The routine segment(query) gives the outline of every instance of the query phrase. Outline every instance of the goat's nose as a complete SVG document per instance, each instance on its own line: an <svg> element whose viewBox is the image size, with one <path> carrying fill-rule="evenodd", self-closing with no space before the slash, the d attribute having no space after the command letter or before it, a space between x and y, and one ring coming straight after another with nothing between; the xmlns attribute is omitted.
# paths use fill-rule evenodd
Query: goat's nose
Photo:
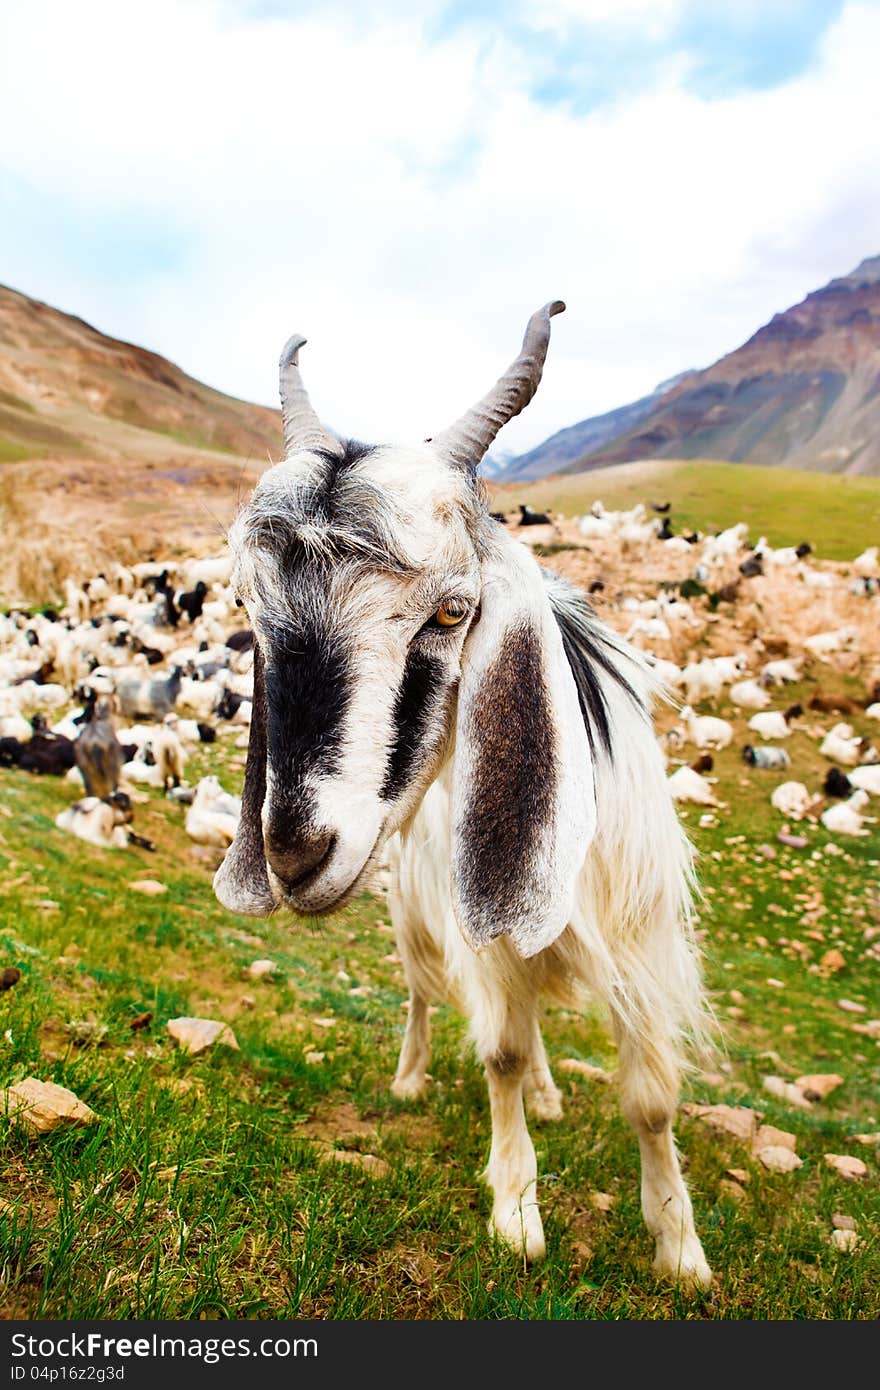
<svg viewBox="0 0 880 1390"><path fill-rule="evenodd" d="M336 838L331 832L323 831L310 834L287 835L282 839L270 831L265 837L265 850L268 863L273 872L286 888L295 887L322 866L331 856Z"/></svg>

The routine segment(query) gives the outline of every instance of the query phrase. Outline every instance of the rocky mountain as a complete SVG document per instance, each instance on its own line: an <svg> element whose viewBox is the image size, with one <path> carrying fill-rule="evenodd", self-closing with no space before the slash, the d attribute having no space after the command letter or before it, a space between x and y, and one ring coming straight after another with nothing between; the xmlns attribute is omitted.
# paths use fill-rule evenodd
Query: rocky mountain
<svg viewBox="0 0 880 1390"><path fill-rule="evenodd" d="M649 416L659 401L674 387L693 373L687 372L661 384L650 394L633 403L562 429L527 453L509 458L495 474L502 481L527 481L554 473L568 471L571 465L634 429Z"/></svg>
<svg viewBox="0 0 880 1390"><path fill-rule="evenodd" d="M874 256L773 318L740 347L703 371L685 373L660 394L568 428L508 465L504 480L577 472L645 458L702 458L850 474L880 475L880 256Z"/></svg>
<svg viewBox="0 0 880 1390"><path fill-rule="evenodd" d="M107 336L80 319L0 285L0 461L50 456L153 457L179 452L180 446L265 460L268 451L279 451L281 436L279 412L240 401L205 386L156 353Z"/></svg>

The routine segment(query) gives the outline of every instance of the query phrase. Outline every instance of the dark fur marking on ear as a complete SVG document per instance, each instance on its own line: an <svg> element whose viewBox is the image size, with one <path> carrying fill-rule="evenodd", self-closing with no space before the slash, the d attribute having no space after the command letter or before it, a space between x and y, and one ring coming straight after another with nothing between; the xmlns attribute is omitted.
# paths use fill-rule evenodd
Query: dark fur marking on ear
<svg viewBox="0 0 880 1390"><path fill-rule="evenodd" d="M486 674L478 696L468 714L468 735L475 749L473 781L463 816L459 869L459 891L475 925L475 938L489 942L504 931L504 922L523 909L523 895L532 876L530 867L552 815L557 778L555 733L544 679L540 639L531 626L509 630L499 655Z"/></svg>
<svg viewBox="0 0 880 1390"><path fill-rule="evenodd" d="M253 667L253 711L249 734L241 812L234 840L218 873L227 881L218 896L235 910L251 911L261 916L272 909L272 896L268 881L264 851L261 813L266 791L266 754L267 740L264 663L260 645L255 643Z"/></svg>
<svg viewBox="0 0 880 1390"><path fill-rule="evenodd" d="M561 635L564 649L575 683L580 707L592 753L596 755L596 737L609 758L613 761L613 745L607 703L598 674L599 669L621 686L646 718L648 713L638 695L610 656L608 645L593 621L593 610L584 596L572 586L559 580L554 574L548 590L551 607Z"/></svg>
<svg viewBox="0 0 880 1390"><path fill-rule="evenodd" d="M406 788L417 766L419 752L423 745L435 705L435 697L442 684L442 668L439 662L426 653L411 649L407 657L404 673L396 697L394 711L395 739L389 754L385 778L380 793L382 798L389 801L396 800Z"/></svg>

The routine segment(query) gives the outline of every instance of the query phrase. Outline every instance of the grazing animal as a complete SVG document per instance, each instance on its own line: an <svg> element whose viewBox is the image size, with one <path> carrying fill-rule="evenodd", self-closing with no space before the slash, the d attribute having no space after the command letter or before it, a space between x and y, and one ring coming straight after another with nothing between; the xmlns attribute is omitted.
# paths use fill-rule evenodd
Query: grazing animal
<svg viewBox="0 0 880 1390"><path fill-rule="evenodd" d="M853 769L846 780L855 788L863 789L873 796L880 796L880 764L861 766Z"/></svg>
<svg viewBox="0 0 880 1390"><path fill-rule="evenodd" d="M829 770L823 784L823 791L826 796L841 797L848 797L854 789L854 785L850 778L834 765Z"/></svg>
<svg viewBox="0 0 880 1390"><path fill-rule="evenodd" d="M199 579L192 590L180 592L176 595L176 605L181 612L185 613L190 622L194 623L201 614L208 590L205 581Z"/></svg>
<svg viewBox="0 0 880 1390"><path fill-rule="evenodd" d="M519 504L520 516L518 523L521 526L542 525L552 524L550 516L544 513L534 511L526 504Z"/></svg>
<svg viewBox="0 0 880 1390"><path fill-rule="evenodd" d="M844 723L838 723L826 734L820 745L819 751L822 755L847 766L856 766L862 759L862 755L867 747L867 741L856 736L851 725Z"/></svg>
<svg viewBox="0 0 880 1390"><path fill-rule="evenodd" d="M815 804L816 800L815 796L809 792L805 784L795 781L788 781L778 785L771 794L771 805L791 820L801 820Z"/></svg>
<svg viewBox="0 0 880 1390"><path fill-rule="evenodd" d="M754 710L765 710L771 703L771 698L766 689L754 678L732 684L728 692L731 702L739 707Z"/></svg>
<svg viewBox="0 0 880 1390"><path fill-rule="evenodd" d="M103 848L124 848L133 843L148 849L153 849L153 844L130 831L128 823L132 820L131 798L124 792L116 791L106 799L90 796L74 802L55 817L55 825L88 842Z"/></svg>
<svg viewBox="0 0 880 1390"><path fill-rule="evenodd" d="M748 729L758 733L764 740L787 738L792 731L782 711L757 711L748 721Z"/></svg>
<svg viewBox="0 0 880 1390"><path fill-rule="evenodd" d="M714 766L714 759L711 753L703 753L689 765L694 771L701 774L707 772L712 771Z"/></svg>
<svg viewBox="0 0 880 1390"><path fill-rule="evenodd" d="M684 801L716 807L720 804L715 795L712 783L688 765L682 765L668 777L667 782L670 793L676 801Z"/></svg>
<svg viewBox="0 0 880 1390"><path fill-rule="evenodd" d="M714 716L697 716L691 706L684 706L680 712L680 718L686 737L700 749L723 749L731 742L734 732L733 726L727 721Z"/></svg>
<svg viewBox="0 0 880 1390"><path fill-rule="evenodd" d="M174 666L166 679L146 680L123 679L117 687L116 694L122 714L127 718L151 718L160 720L173 710L181 691L183 672L181 666Z"/></svg>
<svg viewBox="0 0 880 1390"><path fill-rule="evenodd" d="M834 833L842 833L857 836L867 836L870 832L865 827L866 818L862 813L869 800L868 792L861 787L853 792L847 801L834 803L821 813L820 820L825 828Z"/></svg>
<svg viewBox="0 0 880 1390"><path fill-rule="evenodd" d="M801 663L788 657L776 660L771 660L763 665L760 672L760 678L763 684L768 685L795 683L801 679Z"/></svg>
<svg viewBox="0 0 880 1390"><path fill-rule="evenodd" d="M73 750L75 762L81 774L88 796L105 799L118 789L121 771L125 759L122 747L116 733L109 699L103 698L93 704L90 714L75 742Z"/></svg>
<svg viewBox="0 0 880 1390"><path fill-rule="evenodd" d="M745 558L739 565L739 571L744 577L751 578L763 575L764 571L764 564L761 555L754 553Z"/></svg>
<svg viewBox="0 0 880 1390"><path fill-rule="evenodd" d="M265 472L230 532L235 582L256 634L253 710L239 828L213 884L228 909L263 917L282 905L305 917L334 910L361 890L387 850L391 867L390 908L411 999L393 1092L402 1099L423 1093L429 1061L429 1002L442 997L465 1011L489 1090L492 1138L485 1179L492 1195L491 1234L529 1261L544 1255L535 1151L525 1122L523 1094L541 1117L559 1115L560 1101L540 1038L539 999L568 997L586 983L608 1006L616 1039L621 1106L639 1138L642 1210L656 1244L655 1271L690 1285L711 1281L673 1139L683 1040L703 1032L707 1019L691 916L692 851L676 812L649 712L654 685L642 656L599 622L581 593L540 566L532 551L490 518L476 469L500 427L527 404L538 386L557 302L531 316L519 358L493 389L455 424L415 447L371 447L339 440L323 427L308 401L296 360L304 339L292 337L281 355L281 393L286 459Z"/></svg>
<svg viewBox="0 0 880 1390"><path fill-rule="evenodd" d="M225 849L233 842L241 813L241 800L223 789L216 775L212 774L202 778L196 786L185 817L185 829L187 834L199 843Z"/></svg>
<svg viewBox="0 0 880 1390"><path fill-rule="evenodd" d="M29 741L24 745L17 763L22 769L42 775L64 776L75 764L74 741L64 735L54 733L45 727L45 721L38 715L32 722L33 732Z"/></svg>
<svg viewBox="0 0 880 1390"><path fill-rule="evenodd" d="M851 716L858 713L859 707L854 700L843 694L831 694L817 689L811 696L808 702L808 708L823 712L835 712Z"/></svg>

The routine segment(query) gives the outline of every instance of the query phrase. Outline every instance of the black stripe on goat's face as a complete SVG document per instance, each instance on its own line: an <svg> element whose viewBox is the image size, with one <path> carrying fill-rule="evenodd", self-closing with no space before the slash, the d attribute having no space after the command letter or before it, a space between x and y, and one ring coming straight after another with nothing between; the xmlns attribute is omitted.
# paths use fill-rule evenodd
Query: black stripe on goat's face
<svg viewBox="0 0 880 1390"><path fill-rule="evenodd" d="M340 459L309 454L289 460L266 473L229 537L235 556L234 582L250 618L264 665L265 781L259 813L268 889L275 903L309 914L332 910L360 889L390 835L409 819L440 767L449 742L464 640L477 608L479 565L471 528L480 514L467 479L418 450L367 450L360 446ZM241 839L254 844L254 830L244 828ZM244 797L242 817L257 797Z"/></svg>

